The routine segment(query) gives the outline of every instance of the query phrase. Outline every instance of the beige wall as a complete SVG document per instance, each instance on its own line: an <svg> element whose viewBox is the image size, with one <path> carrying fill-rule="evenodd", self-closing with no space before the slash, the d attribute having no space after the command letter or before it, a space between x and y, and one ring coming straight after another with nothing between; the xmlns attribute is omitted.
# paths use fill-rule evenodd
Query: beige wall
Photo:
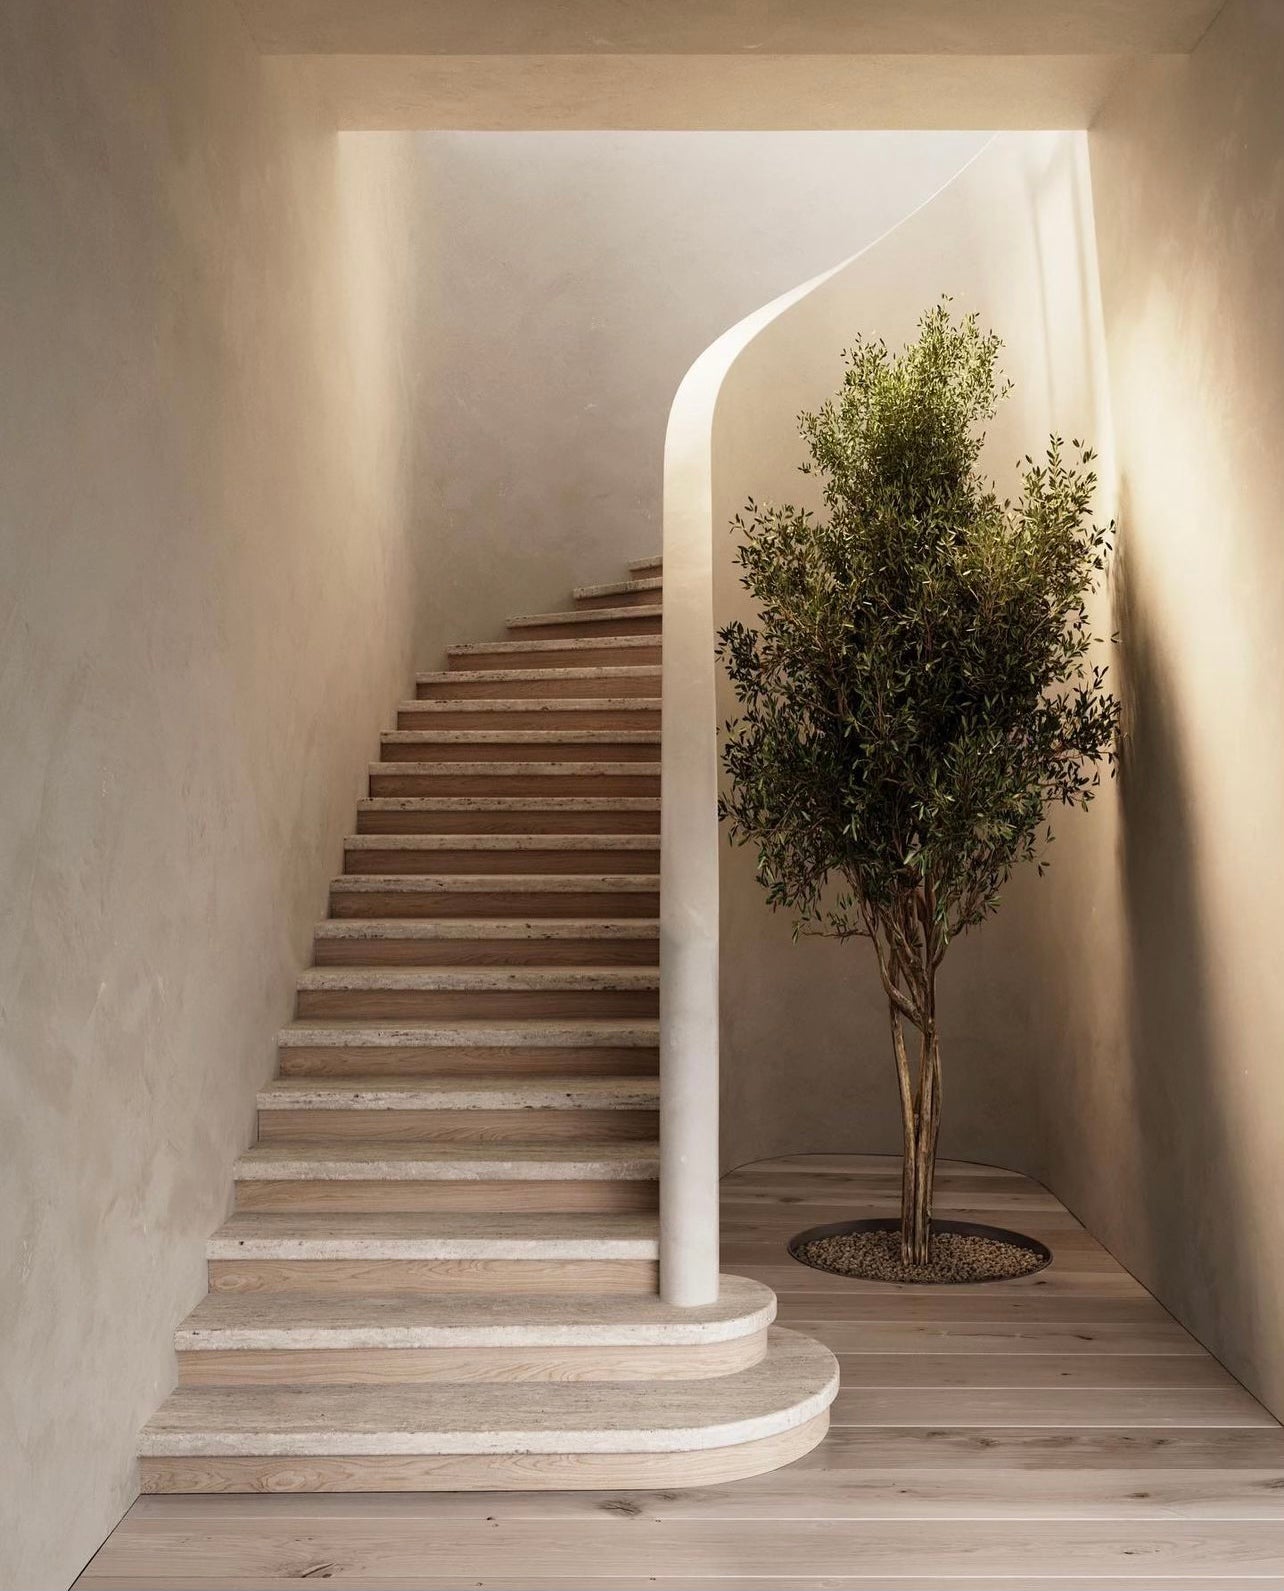
<svg viewBox="0 0 1284 1591"><path fill-rule="evenodd" d="M871 241L946 181L984 141L975 134L425 134L416 138L418 180L426 209L451 220L426 239L420 279L431 343L424 358L424 416L418 495L452 554L423 586L423 627L439 641L496 633L506 614L560 605L575 581L618 579L624 561L659 550L662 446L669 407L684 370L714 337L766 299Z"/></svg>
<svg viewBox="0 0 1284 1591"><path fill-rule="evenodd" d="M66 1585L132 1498L135 1435L173 1381L172 1328L204 1291L203 1241L224 1215L232 1159L252 1135L254 1086L274 1069L272 1031L285 1017L368 757L411 668L407 331L411 276L396 141L339 143L266 72L226 4L7 0L0 15L0 724L0 1433L0 1585Z"/></svg>
<svg viewBox="0 0 1284 1591"><path fill-rule="evenodd" d="M1048 1180L1130 1266L1277 1414L1284 1414L1284 993L1280 901L1284 894L1284 448L1284 13L1275 0L1232 0L1190 61L1142 69L1108 106L1090 139L1122 504L1119 622L1124 633L1129 731L1121 788L1119 928L1129 969L1122 1005L1096 1013L1081 995L1094 947L1079 945L1061 967L1065 1024L1047 1034L1044 1080Z"/></svg>
<svg viewBox="0 0 1284 1591"><path fill-rule="evenodd" d="M959 312L975 310L1006 339L1002 362L1017 387L992 428L986 461L1005 491L1016 488L1015 458L1041 448L1054 428L1110 446L1092 244L1085 140L1074 134L1002 134L953 183L902 226L768 321L731 365L719 397L712 435L715 622L751 614L732 559L728 522L748 498L818 504L795 469L806 456L794 422L800 408L813 408L838 386L841 351L858 329L897 345L912 333L918 315L948 289ZM808 939L793 944L789 917L766 910L749 849L725 849L721 868L722 1145L727 1166L780 1153L807 1151L898 1151L900 1138L886 1010L869 945ZM1032 925L1051 918L1054 897L1031 872L1012 880L1001 916L955 945L941 975L946 1103L943 1152L1037 1171L1041 1162L1035 1029L1056 996L1056 969L1033 969L1025 947ZM1053 875L1077 870L1076 850L1086 829L1109 851L1110 797L1085 818L1058 817ZM734 700L724 678L719 692L718 722L734 713Z"/></svg>

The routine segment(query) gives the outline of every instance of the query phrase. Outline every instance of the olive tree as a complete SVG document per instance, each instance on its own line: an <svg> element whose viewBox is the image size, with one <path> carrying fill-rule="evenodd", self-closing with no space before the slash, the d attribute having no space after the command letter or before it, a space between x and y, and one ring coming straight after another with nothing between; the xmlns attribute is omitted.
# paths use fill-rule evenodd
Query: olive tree
<svg viewBox="0 0 1284 1591"><path fill-rule="evenodd" d="M1017 863L1035 859L1042 874L1051 806L1085 807L1113 761L1119 709L1097 661L1089 601L1105 569L1114 527L1093 524L1093 452L1053 436L1042 462L1023 460L1017 497L1004 500L979 468L985 426L1010 388L997 373L1000 342L971 316L956 321L945 299L919 320L917 336L898 353L859 336L843 356L844 374L837 396L799 421L822 492L824 513L752 502L733 523L742 582L759 612L755 626L733 621L719 632L718 652L739 704L722 749L728 783L718 809L733 842L752 845L769 905L793 912L796 932L871 940L887 1001L903 1129L901 1257L907 1266L927 1262L942 1095L936 974L953 940L998 908L1002 887Z"/></svg>

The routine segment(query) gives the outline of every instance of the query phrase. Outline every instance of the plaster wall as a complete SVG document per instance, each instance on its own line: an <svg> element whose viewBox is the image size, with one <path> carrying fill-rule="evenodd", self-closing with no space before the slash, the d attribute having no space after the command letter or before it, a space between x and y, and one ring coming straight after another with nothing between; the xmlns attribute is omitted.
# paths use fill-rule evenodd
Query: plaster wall
<svg viewBox="0 0 1284 1591"><path fill-rule="evenodd" d="M426 374L416 494L452 555L434 567L421 592L421 624L432 643L498 633L507 614L561 606L573 582L618 579L625 561L659 550L663 438L670 402L687 366L724 328L776 293L874 239L951 176L984 142L977 134L419 134L414 142L421 209L451 220L425 237L420 287L433 342L421 361Z"/></svg>
<svg viewBox="0 0 1284 1591"><path fill-rule="evenodd" d="M1284 14L1275 0L1231 0L1192 58L1139 69L1089 134L1123 522L1118 599L1127 689L1117 902L1102 925L1107 946L1120 938L1129 969L1121 1003L1101 1008L1091 997L1093 942L1082 943L1060 963L1062 1025L1043 1036L1045 1178L1118 1255L1276 1414L1284 1414L1284 1070L1284 980L1280 977L1284 786L1284 298L1279 281L1284 239ZM1067 900L1087 922L1093 906L1072 895Z"/></svg>
<svg viewBox="0 0 1284 1591"><path fill-rule="evenodd" d="M378 730L407 681L412 659L408 323L414 302L400 140L335 139L280 66L259 59L229 4L8 0L0 11L0 717L0 1425L0 1585L67 1585L133 1497L136 1432L173 1383L172 1328L205 1291L203 1242L225 1213L232 1160L252 1136L255 1086L274 1069L273 1031L284 1019Z"/></svg>
<svg viewBox="0 0 1284 1591"><path fill-rule="evenodd" d="M1017 489L1016 458L1043 449L1050 431L1093 439L1109 451L1109 424L1097 304L1085 138L1080 133L998 136L955 181L888 236L768 318L730 365L719 392L711 439L715 625L753 613L736 575L728 524L749 497L819 506L814 483L796 473L807 454L794 422L836 389L842 374L839 352L858 330L898 345L912 334L917 316L948 290L959 312L975 311L1006 340L1001 362L1016 388L992 428L984 462L1005 491ZM885 1002L868 945L805 939L794 945L790 918L768 912L753 874L753 852L724 846L720 882L722 1153L726 1166L789 1152L898 1152L900 1133ZM1041 1148L1037 1082L1041 1025L1058 1022L1062 997L1050 959L1026 950L1032 925L1061 923L1048 883L1029 871L1013 877L1000 915L954 946L940 976L945 1067L944 1153L1039 1172ZM1079 873L1085 844L1109 852L1113 802L1109 791L1090 813L1059 816L1052 874ZM1109 885L1109 873L1096 865L1079 884L1084 899ZM1105 945L1095 977L1112 989L1118 962ZM717 721L734 713L734 698L720 673ZM1057 935L1086 932L1077 916Z"/></svg>

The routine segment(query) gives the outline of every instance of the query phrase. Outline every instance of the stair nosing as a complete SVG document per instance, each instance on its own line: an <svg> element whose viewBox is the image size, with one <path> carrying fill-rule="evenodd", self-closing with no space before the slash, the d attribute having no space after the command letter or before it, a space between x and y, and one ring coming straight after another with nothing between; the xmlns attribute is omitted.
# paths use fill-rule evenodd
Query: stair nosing
<svg viewBox="0 0 1284 1591"><path fill-rule="evenodd" d="M545 777L642 777L656 779L660 777L659 758L633 762L599 761L595 760L542 762L460 761L421 762L411 761L372 761L368 766L369 776L392 776L396 775L458 777L462 776Z"/></svg>
<svg viewBox="0 0 1284 1591"><path fill-rule="evenodd" d="M608 941L620 939L659 939L659 921L653 918L593 919L556 918L521 920L497 919L459 919L355 918L351 919L326 919L316 925L313 936L331 940L394 938L400 939L455 940L487 939L520 941L539 938L558 939L593 938Z"/></svg>
<svg viewBox="0 0 1284 1591"><path fill-rule="evenodd" d="M235 1309L248 1301L242 1294L210 1294L175 1330L175 1347L178 1352L335 1350L350 1351L384 1348L503 1347L682 1346L728 1342L764 1331L776 1318L776 1301L771 1289L742 1277L723 1275L717 1304L684 1309L664 1305L655 1295L607 1294L574 1299L563 1295L441 1295L396 1300L424 1318L411 1323L380 1324L378 1299L341 1298L339 1307L358 1321L327 1323L325 1306L336 1301L325 1295L287 1295L286 1312L304 1316L302 1320L275 1326L238 1323ZM202 1313L232 1317L203 1322ZM359 1320L363 1302L372 1319Z"/></svg>
<svg viewBox="0 0 1284 1591"><path fill-rule="evenodd" d="M282 1048L346 1047L350 1048L590 1048L650 1049L659 1046L658 1020L610 1019L551 1019L531 1018L490 1021L483 1019L456 1019L440 1022L414 1022L368 1019L342 1020L299 1019L278 1031L276 1042Z"/></svg>
<svg viewBox="0 0 1284 1591"><path fill-rule="evenodd" d="M303 969L297 977L300 990L340 989L397 990L457 990L467 992L513 991L518 992L655 992L659 986L659 967L529 967L513 965L480 967L315 967Z"/></svg>
<svg viewBox="0 0 1284 1591"><path fill-rule="evenodd" d="M729 1447L794 1430L826 1412L838 1389L838 1364L832 1352L803 1335L773 1325L768 1330L768 1353L757 1365L719 1377L666 1383L662 1395L654 1381L470 1384L468 1392L431 1384L394 1383L379 1390L398 1414L399 1429L370 1415L379 1402L369 1387L282 1392L294 1421L290 1427L277 1408L276 1428L198 1422L166 1425L166 1410L218 1411L246 1401L240 1390L180 1388L143 1431L143 1457L255 1452L260 1456L396 1454L531 1453L667 1453ZM363 1423L341 1417L349 1409L362 1412ZM417 1430L410 1419L421 1410L423 1419ZM475 1411L471 1420L459 1416L471 1404Z"/></svg>
<svg viewBox="0 0 1284 1591"><path fill-rule="evenodd" d="M656 1075L633 1078L523 1078L503 1076L445 1080L383 1079L278 1078L257 1094L257 1108L261 1111L287 1110L350 1111L530 1110L534 1111L617 1110L624 1111L653 1110L659 1101L659 1081Z"/></svg>
<svg viewBox="0 0 1284 1591"><path fill-rule="evenodd" d="M655 604L581 610L557 611L545 614L527 614L511 616L505 620L505 627L509 629L595 622L635 621L641 619L662 619L663 605Z"/></svg>

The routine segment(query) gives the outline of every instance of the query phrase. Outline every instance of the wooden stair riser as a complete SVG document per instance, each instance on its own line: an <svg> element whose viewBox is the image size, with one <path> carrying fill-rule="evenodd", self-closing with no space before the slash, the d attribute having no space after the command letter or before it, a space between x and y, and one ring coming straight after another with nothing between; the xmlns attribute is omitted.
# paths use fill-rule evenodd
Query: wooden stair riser
<svg viewBox="0 0 1284 1591"><path fill-rule="evenodd" d="M511 699L616 699L627 697L658 699L661 693L661 670L654 664L625 664L620 667L536 667L522 670L516 664L492 670L462 668L420 678L416 683L416 698L425 701L446 701Z"/></svg>
<svg viewBox="0 0 1284 1591"><path fill-rule="evenodd" d="M546 1142L571 1143L581 1139L655 1142L659 1131L658 1111L649 1109L358 1109L302 1107L258 1110L259 1142L348 1141L355 1139L393 1143L455 1143L518 1142L532 1145Z"/></svg>
<svg viewBox="0 0 1284 1591"><path fill-rule="evenodd" d="M395 761L382 763L370 769L369 786L371 797L413 796L528 797L569 796L622 797L658 797L660 785L659 765L639 763L635 768L605 770L587 763L575 768L560 768L555 772L477 768L471 765L465 772L443 764L440 769L399 767Z"/></svg>
<svg viewBox="0 0 1284 1591"><path fill-rule="evenodd" d="M573 594L573 604L577 611L591 611L597 609L617 609L625 607L646 607L660 605L662 601L662 587L660 581L648 576L641 584L641 588L633 590L618 590L582 595L578 592Z"/></svg>
<svg viewBox="0 0 1284 1591"><path fill-rule="evenodd" d="M381 761L386 764L410 763L499 763L503 764L658 763L660 755L659 740L636 742L625 739L585 742L570 739L532 742L519 740L450 741L399 740L386 733L381 740ZM407 735L422 733L418 731L405 731Z"/></svg>
<svg viewBox="0 0 1284 1591"><path fill-rule="evenodd" d="M767 1349L766 1329L745 1336L708 1344L646 1345L525 1346L290 1349L222 1349L180 1350L177 1355L180 1386L343 1385L497 1381L605 1381L698 1379L734 1373L759 1362Z"/></svg>
<svg viewBox="0 0 1284 1591"><path fill-rule="evenodd" d="M654 938L626 939L421 939L383 938L343 939L318 937L314 943L314 964L323 967L445 967L478 968L519 965L527 967L658 967L658 940Z"/></svg>
<svg viewBox="0 0 1284 1591"><path fill-rule="evenodd" d="M701 1488L755 1476L794 1462L818 1446L829 1428L827 1412L779 1434L731 1446L674 1453L573 1453L366 1457L360 1456L145 1458L140 1461L140 1485L143 1493L386 1492L549 1490L627 1491L663 1488Z"/></svg>
<svg viewBox="0 0 1284 1591"><path fill-rule="evenodd" d="M246 1178L235 1183L235 1207L238 1212L361 1214L386 1213L510 1213L516 1210L541 1213L648 1213L658 1208L658 1186L654 1181L584 1180L481 1181L475 1180L413 1182L401 1180L258 1180Z"/></svg>
<svg viewBox="0 0 1284 1591"><path fill-rule="evenodd" d="M658 732L660 728L660 709L648 700L647 705L628 708L613 707L562 709L546 706L487 708L479 703L471 708L447 703L448 711L442 705L429 702L398 708L397 730L506 730L533 731L576 730L609 731L613 730Z"/></svg>
<svg viewBox="0 0 1284 1591"><path fill-rule="evenodd" d="M658 1289L658 1261L643 1259L556 1260L524 1259L399 1260L395 1259L338 1260L255 1259L210 1261L208 1268L212 1292L296 1292L454 1294L530 1293L539 1295L600 1293L651 1294Z"/></svg>
<svg viewBox="0 0 1284 1591"><path fill-rule="evenodd" d="M658 891L608 893L574 891L527 893L515 888L489 890L479 885L476 889L447 891L381 890L377 889L349 892L336 885L331 890L330 910L333 917L344 919L371 918L492 918L500 920L605 916L615 919L636 917L654 919L658 914Z"/></svg>
<svg viewBox="0 0 1284 1591"><path fill-rule="evenodd" d="M489 1019L504 1020L528 1018L658 1018L660 1000L657 990L426 990L311 989L298 991L296 1006L298 1018L408 1020Z"/></svg>
<svg viewBox="0 0 1284 1591"><path fill-rule="evenodd" d="M511 849L476 849L399 847L390 840L387 847L345 846L344 870L349 875L500 876L564 874L639 874L658 877L660 866L659 844L646 849L536 849L517 846Z"/></svg>
<svg viewBox="0 0 1284 1591"><path fill-rule="evenodd" d="M577 637L593 643L572 649L547 651L531 644L539 638L524 634L508 644L498 643L492 648L483 646L463 652L447 653L447 672L460 672L531 670L546 670L560 665L570 668L660 667L662 662L660 637L639 637L642 644L631 646L612 645L610 639Z"/></svg>
<svg viewBox="0 0 1284 1591"><path fill-rule="evenodd" d="M357 834L408 834L619 835L656 836L658 841L660 818L659 809L597 808L584 810L541 806L514 809L486 806L451 809L402 807L385 809L363 805L357 812Z"/></svg>
<svg viewBox="0 0 1284 1591"><path fill-rule="evenodd" d="M511 637L518 641L595 638L623 636L653 636L660 640L662 619L649 613L650 604L639 606L636 616L619 611L619 604L603 609L601 619L587 615L582 619L562 619L550 618L549 622L507 627Z"/></svg>
<svg viewBox="0 0 1284 1591"><path fill-rule="evenodd" d="M279 1068L281 1077L378 1078L468 1078L480 1075L538 1078L551 1076L622 1077L658 1074L658 1048L601 1045L593 1047L551 1046L547 1047L419 1046L413 1045L365 1046L336 1044L281 1046Z"/></svg>

